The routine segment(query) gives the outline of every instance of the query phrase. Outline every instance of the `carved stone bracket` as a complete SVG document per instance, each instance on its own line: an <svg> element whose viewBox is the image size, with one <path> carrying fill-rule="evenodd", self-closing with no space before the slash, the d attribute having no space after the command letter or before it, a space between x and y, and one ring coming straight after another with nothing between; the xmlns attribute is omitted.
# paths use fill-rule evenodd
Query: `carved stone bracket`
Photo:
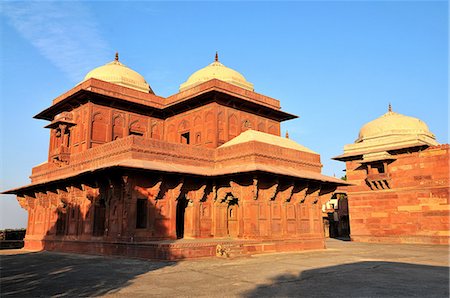
<svg viewBox="0 0 450 298"><path fill-rule="evenodd" d="M135 190L137 191L151 201L155 201L159 199L160 198L161 186L163 182L161 178L154 186L148 188L137 186L135 186Z"/></svg>
<svg viewBox="0 0 450 298"><path fill-rule="evenodd" d="M294 187L291 197L294 201L296 203L297 203L301 204L305 202L307 195L308 185L309 187L308 183L304 184L296 184Z"/></svg>
<svg viewBox="0 0 450 298"><path fill-rule="evenodd" d="M276 179L274 184L267 190L268 198L267 196L268 201L274 201L276 199L279 189L279 183L278 179Z"/></svg>
<svg viewBox="0 0 450 298"><path fill-rule="evenodd" d="M222 202L226 199L227 195L231 194L232 192L231 187L221 187L217 189L216 201L218 202Z"/></svg>
<svg viewBox="0 0 450 298"><path fill-rule="evenodd" d="M253 199L256 200L258 199L258 191L259 193L258 185L258 181L257 177L255 177L253 178L252 191L253 195Z"/></svg>
<svg viewBox="0 0 450 298"><path fill-rule="evenodd" d="M94 201L100 197L100 189L98 188L94 188L88 187L84 189L86 190L85 191L86 197L89 201L93 202Z"/></svg>
<svg viewBox="0 0 450 298"><path fill-rule="evenodd" d="M173 198L177 198L176 199L181 195L183 184L184 186L184 180L183 176L180 180L180 181L177 186L175 186L172 190L172 192Z"/></svg>
<svg viewBox="0 0 450 298"><path fill-rule="evenodd" d="M56 190L57 194L61 196L62 195L67 195L68 193L68 192L67 188L59 188L59 186Z"/></svg>
<svg viewBox="0 0 450 298"><path fill-rule="evenodd" d="M205 183L199 188L194 190L190 190L186 192L186 196L188 200L193 200L191 201L199 202L203 199L205 195L206 183Z"/></svg>
<svg viewBox="0 0 450 298"><path fill-rule="evenodd" d="M231 194L233 197L238 198L242 198L243 188L240 184L232 180L230 180Z"/></svg>
<svg viewBox="0 0 450 298"><path fill-rule="evenodd" d="M30 204L29 206L28 199L25 197L23 197L17 196L17 200L22 208L28 211L30 208Z"/></svg>
<svg viewBox="0 0 450 298"><path fill-rule="evenodd" d="M291 200L294 188L294 184L292 182L286 189L278 192L278 197L282 200L280 201L286 202L290 202Z"/></svg>
<svg viewBox="0 0 450 298"><path fill-rule="evenodd" d="M316 185L318 186L310 186L308 189L307 194L308 196L313 198L314 199L310 202L313 204L317 204L317 203L319 200L319 196L321 189L321 185Z"/></svg>
<svg viewBox="0 0 450 298"><path fill-rule="evenodd" d="M37 204L37 199L34 197L27 195L24 196L30 209L35 208L35 207Z"/></svg>
<svg viewBox="0 0 450 298"><path fill-rule="evenodd" d="M232 194L232 187L228 184L226 184L222 186L216 186L218 185L214 183L212 189L215 194L214 197L214 202L217 203L221 203L225 201L228 195Z"/></svg>

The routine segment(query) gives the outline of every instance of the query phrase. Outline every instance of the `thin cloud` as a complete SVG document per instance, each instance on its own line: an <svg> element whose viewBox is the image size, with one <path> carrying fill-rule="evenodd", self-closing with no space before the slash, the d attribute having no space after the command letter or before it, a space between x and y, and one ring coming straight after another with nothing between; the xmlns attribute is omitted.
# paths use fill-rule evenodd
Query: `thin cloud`
<svg viewBox="0 0 450 298"><path fill-rule="evenodd" d="M0 13L4 15L10 24L45 57L72 80L75 82L81 81L86 73L94 67L105 63L105 57L112 56L111 52L107 44L100 34L97 23L84 3L78 2L46 2L28 1L26 2L3 2Z"/></svg>

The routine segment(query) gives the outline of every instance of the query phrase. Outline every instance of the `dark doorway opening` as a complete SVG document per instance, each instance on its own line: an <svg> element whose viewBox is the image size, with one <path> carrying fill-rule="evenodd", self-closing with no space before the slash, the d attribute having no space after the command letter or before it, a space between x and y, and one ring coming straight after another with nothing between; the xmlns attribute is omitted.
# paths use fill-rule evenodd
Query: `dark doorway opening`
<svg viewBox="0 0 450 298"><path fill-rule="evenodd" d="M136 212L137 216L136 217L136 228L139 229L146 228L147 226L147 215L148 211L147 204L147 199L137 199L136 208L137 209Z"/></svg>
<svg viewBox="0 0 450 298"><path fill-rule="evenodd" d="M239 206L238 203L238 199L234 198L229 201L227 211L227 232L229 237L238 237L239 231L238 210Z"/></svg>
<svg viewBox="0 0 450 298"><path fill-rule="evenodd" d="M105 225L106 205L104 199L101 199L95 204L94 209L94 219L93 232L93 236L102 236L104 235Z"/></svg>
<svg viewBox="0 0 450 298"><path fill-rule="evenodd" d="M177 200L176 219L176 233L177 239L182 239L184 236L184 230L185 216L185 212L188 202L185 197L181 197Z"/></svg>
<svg viewBox="0 0 450 298"><path fill-rule="evenodd" d="M181 135L181 143L184 144L190 144L190 136L189 132L187 132L182 134Z"/></svg>
<svg viewBox="0 0 450 298"><path fill-rule="evenodd" d="M66 224L66 213L60 210L57 211L58 216L56 224L56 235L63 235L65 234Z"/></svg>

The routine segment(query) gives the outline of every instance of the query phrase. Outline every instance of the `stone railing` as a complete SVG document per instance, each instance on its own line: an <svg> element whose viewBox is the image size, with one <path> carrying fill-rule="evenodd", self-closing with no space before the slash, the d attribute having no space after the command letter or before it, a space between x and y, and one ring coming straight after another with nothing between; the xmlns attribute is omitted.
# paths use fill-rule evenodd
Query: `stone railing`
<svg viewBox="0 0 450 298"><path fill-rule="evenodd" d="M368 174L366 179L369 181L375 181L390 180L391 177L390 177L389 173L374 173L372 174Z"/></svg>
<svg viewBox="0 0 450 298"><path fill-rule="evenodd" d="M68 177L87 171L108 167L124 165L125 162L148 161L166 164L174 166L189 166L207 169L222 168L254 163L286 167L311 171L320 173L321 168L320 155L291 149L254 141L247 143L222 148L214 149L174 143L132 135L127 137L110 142L70 156L70 161L69 165L49 163L41 165L33 169L32 182L36 183Z"/></svg>
<svg viewBox="0 0 450 298"><path fill-rule="evenodd" d="M217 149L216 158L216 166L225 166L238 163L242 163L242 160L246 158L251 158L253 162L256 162L266 164L275 164L294 168L307 170L311 171L320 172L322 166L320 160L320 156L317 154L295 150L265 143L254 141L251 142L225 147Z"/></svg>
<svg viewBox="0 0 450 298"><path fill-rule="evenodd" d="M33 173L31 177L33 183L70 176L76 173L117 164L121 161L132 159L137 160L155 160L161 162L186 165L213 166L214 160L214 149L203 148L180 144L169 143L164 141L152 139L148 139L138 136L128 136L128 137L111 142L95 147L83 152L71 155L70 162L68 165L52 165L48 163L39 166L33 169Z"/></svg>
<svg viewBox="0 0 450 298"><path fill-rule="evenodd" d="M223 81L216 79L211 80L193 87L181 92L173 95L165 99L165 105L169 106L185 100L189 98L210 90L220 90L227 93L240 97L244 97L246 100L267 106L273 109L280 110L280 102L273 98L251 91L245 89Z"/></svg>

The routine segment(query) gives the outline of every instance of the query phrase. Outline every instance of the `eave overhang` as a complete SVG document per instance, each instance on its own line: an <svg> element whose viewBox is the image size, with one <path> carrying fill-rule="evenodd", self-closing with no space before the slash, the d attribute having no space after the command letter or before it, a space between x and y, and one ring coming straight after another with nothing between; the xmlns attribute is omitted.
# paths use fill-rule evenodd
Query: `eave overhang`
<svg viewBox="0 0 450 298"><path fill-rule="evenodd" d="M44 163L33 169L32 179L33 183L26 186L5 191L4 194L19 194L34 191L46 191L64 180L72 180L83 175L112 168L129 168L140 170L207 177L211 178L232 175L255 172L262 172L282 176L340 186L349 185L344 181L336 178L323 175L315 169L320 169L320 162L317 154L310 153L281 147L273 149L279 146L253 141L224 148L213 149L205 148L196 148L189 145L170 143L161 140L147 139L132 135L77 154L72 156L70 164L57 167L51 163ZM298 165L297 167L289 166L292 162ZM110 156L115 156L112 161Z"/></svg>
<svg viewBox="0 0 450 298"><path fill-rule="evenodd" d="M342 161L359 160L363 159L364 155L369 153L384 152L390 152L394 153L395 151L404 150L410 148L412 149L417 148L424 147L429 147L430 145L426 143L418 141L417 142L409 144L397 146L386 146L382 148L370 149L370 148L366 150L362 151L358 151L348 152L338 156L331 158L334 160Z"/></svg>
<svg viewBox="0 0 450 298"><path fill-rule="evenodd" d="M319 183L324 183L335 186L346 186L351 184L343 180L323 175L315 172L290 168L259 164L254 164L216 169L212 169L205 167L201 167L169 164L157 161L137 160L123 160L119 162L107 164L99 167L79 172L69 176L61 177L44 182L30 184L25 186L12 189L3 192L0 194L14 194L20 196L27 195L32 196L31 193L38 192L55 191L63 187L62 185L70 181L74 181L86 176L107 170L116 169L129 169L143 171L148 171L175 174L188 174L193 176L211 178L218 178L225 176L254 173L264 173L287 177L294 179L304 180Z"/></svg>
<svg viewBox="0 0 450 298"><path fill-rule="evenodd" d="M35 115L34 118L52 121L55 116L62 112L71 110L81 105L90 101L103 105L116 108L128 110L162 119L175 115L211 102L216 102L223 105L258 114L277 121L283 121L297 118L298 116L282 111L275 103L279 101L254 93L251 94L257 99L246 97L244 93L234 92L237 87L215 79L199 85L193 88L195 90L188 90L165 99L152 94L148 94L131 89L95 79L90 79L82 83L55 99L50 107ZM268 102L258 101L259 98Z"/></svg>

